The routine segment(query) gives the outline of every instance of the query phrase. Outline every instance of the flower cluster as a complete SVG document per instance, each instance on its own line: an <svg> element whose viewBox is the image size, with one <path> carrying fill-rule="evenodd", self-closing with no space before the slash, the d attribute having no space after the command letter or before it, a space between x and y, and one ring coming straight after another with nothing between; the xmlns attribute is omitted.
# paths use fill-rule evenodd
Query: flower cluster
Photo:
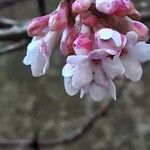
<svg viewBox="0 0 150 150"><path fill-rule="evenodd" d="M141 79L142 71L141 63L150 60L150 45L145 42L148 37L148 28L140 22L140 14L135 8L133 3L129 0L64 0L59 3L59 5L57 9L49 15L38 17L32 20L28 27L28 35L34 38L33 39L27 49L27 53L24 59L24 64L31 65L32 74L36 77L45 74L49 66L49 60L52 50L57 43L60 42L60 50L66 59L66 64L62 70L62 74L64 77L64 85L67 93L72 96L76 94L80 91L80 95L81 99L85 94L90 94L94 100L101 100L105 97L111 96L116 101L116 89L113 80L118 77L125 77L133 81L137 81Z"/></svg>

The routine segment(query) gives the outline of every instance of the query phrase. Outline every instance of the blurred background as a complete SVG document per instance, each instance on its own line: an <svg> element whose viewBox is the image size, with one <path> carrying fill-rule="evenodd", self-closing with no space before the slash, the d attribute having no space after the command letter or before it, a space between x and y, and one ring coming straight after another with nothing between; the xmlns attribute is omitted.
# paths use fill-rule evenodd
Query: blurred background
<svg viewBox="0 0 150 150"><path fill-rule="evenodd" d="M10 146L4 146L3 143L14 141L26 140L32 141L39 140L51 141L55 139L64 138L76 133L100 108L105 102L94 102L88 96L82 100L79 99L79 95L72 97L68 96L64 90L63 81L61 74L61 69L64 63L63 57L59 54L59 49L55 48L51 61L51 66L48 73L44 76L39 78L33 78L31 74L30 67L25 66L22 62L26 52L26 48L21 48L17 51L12 53L4 54L1 53L2 49L12 44L13 43L0 40L0 118L0 149L17 150L30 150L30 148L25 148L21 146L21 144L15 147L8 144ZM150 150L150 70L150 62L143 65L144 74L141 81L136 83L130 82L122 89L123 91L118 100L109 112L107 116L97 122L92 129L81 138L73 143L51 147L45 147L31 148L31 149L50 150L48 149L57 150ZM28 20L44 12L41 4L38 6L38 0L21 0L14 4L6 7L2 5L1 1L5 2L8 0L0 0L0 17L4 17L20 21ZM149 0L136 0L135 3L143 16L142 21L150 27L150 4ZM58 3L58 0L45 0L46 5L46 13L48 13L55 9ZM122 81L116 81L117 89L120 89L125 83Z"/></svg>

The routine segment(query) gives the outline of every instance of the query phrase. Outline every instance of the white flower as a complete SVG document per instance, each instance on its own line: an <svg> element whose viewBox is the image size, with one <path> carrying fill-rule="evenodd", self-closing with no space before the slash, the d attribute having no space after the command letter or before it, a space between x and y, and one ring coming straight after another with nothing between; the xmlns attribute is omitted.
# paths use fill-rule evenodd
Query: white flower
<svg viewBox="0 0 150 150"><path fill-rule="evenodd" d="M33 76L36 77L40 76L44 74L45 74L48 69L49 65L49 59L51 55L52 51L53 48L56 42L58 34L57 32L51 32L51 31L47 33L45 37L41 38L42 37L34 37L31 42L28 46L27 49L27 53L23 61L24 64L27 65L31 65L31 68Z"/></svg>
<svg viewBox="0 0 150 150"><path fill-rule="evenodd" d="M137 81L141 79L142 73L142 68L140 62L144 62L150 60L150 45L145 42L138 42L138 36L135 32L131 31L133 32L128 32L126 36L127 36L128 41L125 50L124 54L121 55L122 64L124 65L125 69L125 74L127 78L132 80L133 81Z"/></svg>
<svg viewBox="0 0 150 150"><path fill-rule="evenodd" d="M80 89L81 91L81 96L80 94L81 99L83 97L85 93L89 93L94 100L99 101L103 99L105 97L112 96L115 100L116 98L116 91L115 86L111 78L106 75L100 63L94 63L88 56L84 55L72 55L74 56L69 56L67 60L67 64L64 67L62 71L62 75L64 76L64 82L66 91L70 96L77 94Z"/></svg>

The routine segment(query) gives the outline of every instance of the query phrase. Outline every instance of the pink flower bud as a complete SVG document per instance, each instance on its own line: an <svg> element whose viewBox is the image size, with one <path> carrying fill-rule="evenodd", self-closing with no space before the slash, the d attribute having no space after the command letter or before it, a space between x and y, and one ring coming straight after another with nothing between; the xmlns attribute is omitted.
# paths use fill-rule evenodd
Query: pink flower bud
<svg viewBox="0 0 150 150"><path fill-rule="evenodd" d="M64 29L67 25L68 21L68 4L63 2L61 3L60 3L59 7L54 12L50 14L49 20L49 24L48 26L51 31L56 31Z"/></svg>
<svg viewBox="0 0 150 150"><path fill-rule="evenodd" d="M129 14L127 16L132 19L138 21L142 20L141 19L141 16L139 12L140 11L135 10L137 9L132 9L134 10L131 10Z"/></svg>
<svg viewBox="0 0 150 150"><path fill-rule="evenodd" d="M124 16L130 14L130 10L131 11L135 9L133 3L129 0L96 0L96 7L98 11L99 9L99 11L109 15Z"/></svg>
<svg viewBox="0 0 150 150"><path fill-rule="evenodd" d="M66 42L67 44L68 51L72 52L73 53L74 53L73 46L74 41L76 40L79 34L79 31L77 27L76 26L74 27L70 30L70 32Z"/></svg>
<svg viewBox="0 0 150 150"><path fill-rule="evenodd" d="M148 27L143 24L143 23L136 21L133 20L128 17L123 17L125 18L120 18L118 26L120 30L123 34L125 34L130 31L133 31L137 33L139 38L139 40L146 40L148 36L149 31Z"/></svg>
<svg viewBox="0 0 150 150"><path fill-rule="evenodd" d="M117 4L118 2L118 7L115 13L114 14L114 15L123 17L121 16L127 16L125 15L131 14L131 11L132 13L135 9L134 4L129 0L115 0L116 2Z"/></svg>
<svg viewBox="0 0 150 150"><path fill-rule="evenodd" d="M91 36L90 30L87 26L83 25L82 26L79 37L74 41L74 50L76 54L76 55L80 55L87 54L91 51L93 50L93 40Z"/></svg>
<svg viewBox="0 0 150 150"><path fill-rule="evenodd" d="M89 27L93 27L97 25L96 24L98 23L98 18L94 15L93 15L89 12L84 12L86 13L82 13L82 23Z"/></svg>
<svg viewBox="0 0 150 150"><path fill-rule="evenodd" d="M67 55L71 54L68 48L67 47L67 39L69 35L70 31L70 29L69 28L65 28L63 31L61 40L60 45L60 49L61 53L65 56L69 56Z"/></svg>
<svg viewBox="0 0 150 150"><path fill-rule="evenodd" d="M108 28L104 28L102 29L97 32L96 31L95 38L96 42L99 49L105 49L105 51L111 55L116 55L116 54L121 52L122 50L126 45L127 40L125 36L118 32L114 30Z"/></svg>
<svg viewBox="0 0 150 150"><path fill-rule="evenodd" d="M48 23L49 15L45 15L47 16L38 17L34 18L30 23L27 29L28 35L32 37L41 35L43 30L47 27L48 27Z"/></svg>
<svg viewBox="0 0 150 150"><path fill-rule="evenodd" d="M88 36L90 35L84 33L80 35L74 42L74 49L76 54L79 55L84 54L88 54L91 50L92 52L93 45L92 38Z"/></svg>
<svg viewBox="0 0 150 150"><path fill-rule="evenodd" d="M72 5L72 11L75 13L81 13L79 12L87 11L90 7L93 1L94 0L75 0L75 1Z"/></svg>

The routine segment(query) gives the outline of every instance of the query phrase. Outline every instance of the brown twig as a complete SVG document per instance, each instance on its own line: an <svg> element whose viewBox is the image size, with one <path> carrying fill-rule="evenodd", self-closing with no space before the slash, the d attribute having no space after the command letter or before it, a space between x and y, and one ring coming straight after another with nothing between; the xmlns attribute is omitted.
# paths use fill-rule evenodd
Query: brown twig
<svg viewBox="0 0 150 150"><path fill-rule="evenodd" d="M11 53L22 50L27 46L28 42L26 41L19 41L19 42L12 44L11 44L6 47L0 49L0 56L2 54L6 54Z"/></svg>
<svg viewBox="0 0 150 150"><path fill-rule="evenodd" d="M0 41L15 41L19 40L24 39L27 37L26 27L22 26L21 27L17 26L14 26L8 29L0 29Z"/></svg>
<svg viewBox="0 0 150 150"><path fill-rule="evenodd" d="M47 141L38 141L38 145L41 147L54 147L54 146L70 144L73 142L75 142L81 138L89 132L87 131L90 131L93 127L97 121L105 117L108 112L113 105L115 103L112 101L110 102L103 108L97 113L87 122L83 128L77 130L75 133L68 137L58 140L52 141L53 142ZM0 142L0 147L3 148L18 147L20 146L25 148L29 148L33 147L33 143L32 141L24 140L13 140L15 141L10 141Z"/></svg>
<svg viewBox="0 0 150 150"><path fill-rule="evenodd" d="M37 141L36 139L36 146L44 148L48 148L56 146L70 144L79 140L84 136L93 128L96 123L102 119L104 119L114 104L115 102L112 100L111 100L92 117L89 120L82 128L77 130L71 135L65 138L60 139L52 141ZM35 144L35 140L31 141L27 140L13 140L15 141L10 141L0 142L0 147L3 148L18 147L29 148L33 148L34 144ZM120 99L121 98L125 88L126 88L128 82L126 80L125 82L121 88L119 89L118 94L118 99Z"/></svg>
<svg viewBox="0 0 150 150"><path fill-rule="evenodd" d="M0 41L15 41L27 38L27 33L26 29L27 31L26 27L28 22L21 22L6 18L2 17L0 19Z"/></svg>

